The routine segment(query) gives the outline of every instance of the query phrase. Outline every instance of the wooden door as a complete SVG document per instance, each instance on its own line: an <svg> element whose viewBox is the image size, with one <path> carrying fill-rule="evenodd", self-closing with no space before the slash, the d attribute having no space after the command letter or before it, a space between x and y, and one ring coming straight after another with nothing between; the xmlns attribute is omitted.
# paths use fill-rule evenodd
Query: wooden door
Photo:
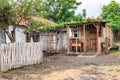
<svg viewBox="0 0 120 80"><path fill-rule="evenodd" d="M85 37L86 45L85 49L86 47L86 51L89 51L90 49L90 30L86 30Z"/></svg>

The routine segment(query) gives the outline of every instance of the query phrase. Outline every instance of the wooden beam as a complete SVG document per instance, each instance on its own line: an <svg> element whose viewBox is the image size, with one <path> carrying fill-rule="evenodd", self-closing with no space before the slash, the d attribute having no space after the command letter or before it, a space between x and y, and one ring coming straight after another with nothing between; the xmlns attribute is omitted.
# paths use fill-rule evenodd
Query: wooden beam
<svg viewBox="0 0 120 80"><path fill-rule="evenodd" d="M80 39L81 35L80 32L80 28L78 24L78 29L79 27L78 32L79 33L78 36L79 38L78 39L80 45ZM81 45L79 49L80 49L80 53L81 51Z"/></svg>
<svg viewBox="0 0 120 80"><path fill-rule="evenodd" d="M85 34L85 26L87 25L83 25L84 37L84 52L86 52L86 45Z"/></svg>
<svg viewBox="0 0 120 80"><path fill-rule="evenodd" d="M99 48L98 43L98 37L99 33L97 32L99 31L97 27L96 30L96 49L98 53L98 46Z"/></svg>
<svg viewBox="0 0 120 80"><path fill-rule="evenodd" d="M93 24L96 28L96 50L98 53L98 46L99 48L98 44L98 40L100 27L100 23L98 24Z"/></svg>
<svg viewBox="0 0 120 80"><path fill-rule="evenodd" d="M99 45L98 47L98 41L99 33L100 25L98 24L93 24L96 28L96 50L98 53L98 49Z"/></svg>
<svg viewBox="0 0 120 80"><path fill-rule="evenodd" d="M78 51L78 47L76 46L76 53ZM76 39L76 44L77 46L77 37Z"/></svg>
<svg viewBox="0 0 120 80"><path fill-rule="evenodd" d="M66 35L67 39L67 52L70 52L70 39L69 34L70 34L69 30L69 26L67 26L67 31Z"/></svg>
<svg viewBox="0 0 120 80"><path fill-rule="evenodd" d="M78 35L78 25L76 25L77 31L77 36L78 38L79 33ZM76 45L78 44L78 40L76 37ZM76 46L76 50L77 53L78 51L78 46Z"/></svg>
<svg viewBox="0 0 120 80"><path fill-rule="evenodd" d="M98 27L98 32L100 28L100 24L93 24L97 29Z"/></svg>
<svg viewBox="0 0 120 80"><path fill-rule="evenodd" d="M98 26L98 24L92 24L97 28Z"/></svg>

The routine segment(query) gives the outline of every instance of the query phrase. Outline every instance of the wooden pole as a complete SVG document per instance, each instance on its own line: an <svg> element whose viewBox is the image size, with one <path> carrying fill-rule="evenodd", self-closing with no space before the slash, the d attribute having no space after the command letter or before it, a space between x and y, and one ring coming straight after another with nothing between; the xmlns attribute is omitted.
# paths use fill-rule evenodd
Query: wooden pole
<svg viewBox="0 0 120 80"><path fill-rule="evenodd" d="M77 47L78 41L77 42L78 38L77 40L78 37L78 30L77 32L76 43L76 52L78 52L78 45ZM78 29L78 25L76 25L77 31Z"/></svg>
<svg viewBox="0 0 120 80"><path fill-rule="evenodd" d="M70 43L69 32L69 26L67 26L67 35L66 33L67 39L67 52L70 52Z"/></svg>
<svg viewBox="0 0 120 80"><path fill-rule="evenodd" d="M77 46L78 48L77 43L77 38L75 39L76 41L76 53L78 51Z"/></svg>
<svg viewBox="0 0 120 80"><path fill-rule="evenodd" d="M80 26L78 26L78 42L80 45L80 36L81 38L80 31ZM81 47L79 48L80 50L81 53Z"/></svg>
<svg viewBox="0 0 120 80"><path fill-rule="evenodd" d="M96 50L98 53L98 46L99 48L98 44L98 40L99 32L100 24L94 24L94 25L96 28Z"/></svg>
<svg viewBox="0 0 120 80"><path fill-rule="evenodd" d="M98 25L96 28L96 50L98 53Z"/></svg>
<svg viewBox="0 0 120 80"><path fill-rule="evenodd" d="M84 35L84 52L86 52L86 45L85 34L85 25L83 25Z"/></svg>

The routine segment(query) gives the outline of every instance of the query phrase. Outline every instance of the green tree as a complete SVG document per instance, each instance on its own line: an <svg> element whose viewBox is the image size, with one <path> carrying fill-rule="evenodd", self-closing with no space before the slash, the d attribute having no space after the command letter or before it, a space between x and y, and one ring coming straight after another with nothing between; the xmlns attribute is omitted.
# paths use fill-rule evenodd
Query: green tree
<svg viewBox="0 0 120 80"><path fill-rule="evenodd" d="M26 21L30 21L30 17L38 14L39 11L39 16L43 16L45 14L43 10L44 10L45 6L43 3L42 5L43 1L41 0L16 0L18 1L12 0L0 0L0 24L2 24L2 28L4 29L8 36L11 41L11 42L15 42L15 30L17 26L22 20ZM9 29L7 29L9 25L13 25L13 29L10 33L8 30ZM43 12L40 12L41 11Z"/></svg>
<svg viewBox="0 0 120 80"><path fill-rule="evenodd" d="M86 13L86 9L84 9L83 8L82 13L83 20L85 20L87 15Z"/></svg>
<svg viewBox="0 0 120 80"><path fill-rule="evenodd" d="M102 14L101 15L103 20L106 20L108 22L107 25L113 28L114 31L119 30L120 30L120 4L116 2L113 0L111 1L112 2L107 5L104 5L102 9Z"/></svg>
<svg viewBox="0 0 120 80"><path fill-rule="evenodd" d="M81 14L81 12L77 15L77 19L79 19L79 21L84 22L86 21L86 15L87 17L86 9L83 9Z"/></svg>
<svg viewBox="0 0 120 80"><path fill-rule="evenodd" d="M0 22L2 29L4 29L11 41L13 41L12 36L13 35L9 35L11 34L7 31L8 25L10 25L11 21L13 21L12 15L13 16L14 15L12 9L11 5L6 1L8 0L0 0Z"/></svg>
<svg viewBox="0 0 120 80"><path fill-rule="evenodd" d="M47 5L48 13L49 13L48 18L49 19L51 19L57 22L57 23L64 22L68 22L76 19L78 17L76 16L75 15L75 11L77 8L79 4L80 6L81 2L76 2L76 0L45 0L45 4Z"/></svg>

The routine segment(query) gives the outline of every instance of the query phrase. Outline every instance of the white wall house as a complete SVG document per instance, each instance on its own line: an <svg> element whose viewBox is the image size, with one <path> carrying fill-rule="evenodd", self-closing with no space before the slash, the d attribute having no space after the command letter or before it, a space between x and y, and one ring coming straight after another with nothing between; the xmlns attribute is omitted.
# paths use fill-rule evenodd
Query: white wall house
<svg viewBox="0 0 120 80"><path fill-rule="evenodd" d="M21 26L17 26L15 30L15 36L16 42L26 42L26 34L24 34L25 28L27 27L25 27L27 24L24 20L20 22L19 25ZM0 27L0 43L10 43L11 42L8 36L4 31L4 29L3 31ZM42 22L46 22L52 24L50 25L55 25L56 23L52 21L42 18L35 16L31 17L35 20ZM13 26L11 25L9 25L8 30L10 33L13 29ZM31 37L31 42L33 42L33 40Z"/></svg>
<svg viewBox="0 0 120 80"><path fill-rule="evenodd" d="M24 26L17 26L15 32L15 36L16 42L26 42L26 35L24 34L25 28ZM8 28L8 29L10 33L13 29L13 26L11 24ZM10 40L7 34L6 35L6 43L10 43Z"/></svg>

